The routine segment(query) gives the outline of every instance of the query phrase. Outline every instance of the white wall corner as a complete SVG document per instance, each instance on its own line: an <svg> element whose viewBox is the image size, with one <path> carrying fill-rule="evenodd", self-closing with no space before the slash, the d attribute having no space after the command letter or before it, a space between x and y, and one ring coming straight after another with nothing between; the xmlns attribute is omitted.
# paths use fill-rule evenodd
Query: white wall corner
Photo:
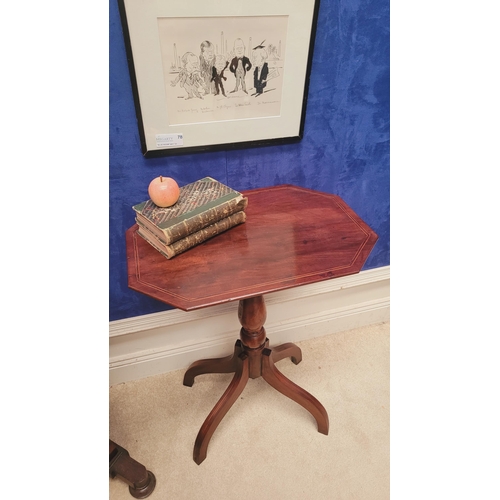
<svg viewBox="0 0 500 500"><path fill-rule="evenodd" d="M198 359L225 356L231 353L235 342L239 337L240 324L237 315L238 301L190 312L185 312L178 309L110 322L109 327L109 384L113 385L175 370L188 368L189 364ZM386 266L361 272L357 274L266 295L267 317L265 327L272 346L287 342L297 342L359 327L389 321L390 315L390 267Z"/></svg>

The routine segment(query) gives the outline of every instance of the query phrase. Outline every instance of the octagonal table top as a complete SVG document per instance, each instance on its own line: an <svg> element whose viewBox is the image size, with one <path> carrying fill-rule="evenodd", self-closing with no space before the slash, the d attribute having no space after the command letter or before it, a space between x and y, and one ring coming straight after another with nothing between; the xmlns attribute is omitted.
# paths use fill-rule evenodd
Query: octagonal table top
<svg viewBox="0 0 500 500"><path fill-rule="evenodd" d="M290 185L282 185L242 192L248 199L245 222L171 259L166 259L137 234L137 224L126 231L128 277L129 288L186 311L251 297L356 273L360 271L378 238L375 232L338 196Z"/></svg>

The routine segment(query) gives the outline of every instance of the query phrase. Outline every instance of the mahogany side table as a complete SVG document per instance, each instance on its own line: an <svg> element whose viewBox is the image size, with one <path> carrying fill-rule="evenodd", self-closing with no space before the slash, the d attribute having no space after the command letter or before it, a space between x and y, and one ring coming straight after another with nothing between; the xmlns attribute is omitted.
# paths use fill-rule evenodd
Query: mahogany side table
<svg viewBox="0 0 500 500"><path fill-rule="evenodd" d="M183 385L192 386L196 376L207 373L235 373L232 381L202 425L195 442L193 454L194 461L199 465L206 457L209 442L218 425L242 392L249 378L263 377L270 385L308 410L315 419L320 433L328 434L329 423L327 411L316 398L284 376L274 364L287 356L297 365L303 356L299 347L291 342L271 348L265 332L266 309L264 294L356 273L360 271L378 238L375 232L338 196L289 185L281 185L243 192L249 199L246 222L227 231L169 260L165 258L138 235L136 224L126 231L126 237L129 287L161 301L186 311L238 300L238 316L242 327L232 355L222 358L196 361L186 370Z"/></svg>

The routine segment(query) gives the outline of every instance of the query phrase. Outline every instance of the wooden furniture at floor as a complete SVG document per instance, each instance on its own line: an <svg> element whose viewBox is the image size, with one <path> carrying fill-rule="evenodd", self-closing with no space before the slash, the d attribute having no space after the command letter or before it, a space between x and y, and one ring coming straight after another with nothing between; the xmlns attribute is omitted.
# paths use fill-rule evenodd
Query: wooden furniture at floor
<svg viewBox="0 0 500 500"><path fill-rule="evenodd" d="M184 384L191 387L196 376L206 373L235 373L231 383L202 425L195 442L193 458L198 465L206 458L209 441L218 425L244 388L249 378L263 377L270 385L308 410L316 420L319 433L328 434L328 413L316 398L284 376L274 365L279 360L289 356L296 365L301 361L301 351L293 342L271 348L264 327L266 316L264 294L356 273L360 271L378 238L375 232L338 196L289 185L283 185L243 192L249 199L246 222L171 259L167 260L138 235L136 224L126 232L129 287L161 301L186 311L239 300L238 315L242 327L232 355L220 359L196 361L185 372Z"/></svg>
<svg viewBox="0 0 500 500"><path fill-rule="evenodd" d="M129 485L130 494L135 498L140 499L144 499L151 495L156 485L156 479L153 473L147 470L145 466L131 458L128 451L111 440L109 440L109 474L111 478L118 478L125 482Z"/></svg>

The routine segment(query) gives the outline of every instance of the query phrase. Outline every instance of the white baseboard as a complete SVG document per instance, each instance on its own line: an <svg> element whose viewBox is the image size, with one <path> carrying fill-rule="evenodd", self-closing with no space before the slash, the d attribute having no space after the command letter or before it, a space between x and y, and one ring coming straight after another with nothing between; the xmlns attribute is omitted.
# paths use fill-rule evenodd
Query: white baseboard
<svg viewBox="0 0 500 500"><path fill-rule="evenodd" d="M175 370L188 368L189 364L198 359L225 356L232 352L241 327L237 315L238 301L218 306L187 312L176 309L158 313L110 322L109 366L110 372L110 385L121 383ZM296 342L368 325L389 321L390 309L390 267L386 266L362 272L354 275L268 294L265 297L267 312L265 327L271 346L287 342Z"/></svg>

